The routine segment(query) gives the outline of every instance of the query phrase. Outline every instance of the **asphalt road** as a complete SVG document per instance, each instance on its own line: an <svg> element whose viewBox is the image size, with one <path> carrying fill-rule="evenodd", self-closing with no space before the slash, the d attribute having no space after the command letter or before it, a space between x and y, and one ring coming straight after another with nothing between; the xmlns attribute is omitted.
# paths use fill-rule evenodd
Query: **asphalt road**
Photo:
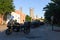
<svg viewBox="0 0 60 40"><path fill-rule="evenodd" d="M9 36L5 34L5 30L8 28L5 26L0 26L0 40L60 40L60 32L57 32L51 31L51 25L45 25L41 26L37 28L32 29L29 31L32 31L28 34L24 34L23 32L16 32L18 33L14 32L10 35Z"/></svg>

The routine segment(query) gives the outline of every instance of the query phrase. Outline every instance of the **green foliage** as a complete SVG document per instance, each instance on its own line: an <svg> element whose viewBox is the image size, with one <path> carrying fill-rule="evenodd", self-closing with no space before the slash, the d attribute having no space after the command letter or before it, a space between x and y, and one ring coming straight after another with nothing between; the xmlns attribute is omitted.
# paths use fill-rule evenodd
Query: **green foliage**
<svg viewBox="0 0 60 40"><path fill-rule="evenodd" d="M5 15L7 11L8 12L11 12L15 10L14 8L13 1L14 0L0 0L0 14Z"/></svg>
<svg viewBox="0 0 60 40"><path fill-rule="evenodd" d="M52 17L55 13L55 7L56 7L54 3L49 3L49 5L48 5L43 9L46 11L44 17L45 15L46 21L47 19L50 23L51 20L50 17L51 19L51 15Z"/></svg>
<svg viewBox="0 0 60 40"><path fill-rule="evenodd" d="M25 20L26 19L25 21L31 21L31 17L27 15L26 16Z"/></svg>
<svg viewBox="0 0 60 40"><path fill-rule="evenodd" d="M47 6L43 8L45 12L45 16L44 14L46 21L47 19L50 23L51 21L51 16L54 16L54 23L59 24L60 24L60 0L51 0L52 2L50 4L49 2Z"/></svg>

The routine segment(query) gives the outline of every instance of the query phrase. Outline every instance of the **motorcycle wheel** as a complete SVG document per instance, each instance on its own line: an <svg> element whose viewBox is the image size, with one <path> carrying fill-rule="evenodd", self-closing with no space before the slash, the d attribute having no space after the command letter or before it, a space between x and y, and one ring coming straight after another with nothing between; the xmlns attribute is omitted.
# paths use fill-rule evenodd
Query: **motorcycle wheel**
<svg viewBox="0 0 60 40"><path fill-rule="evenodd" d="M25 29L24 32L25 34L29 34L30 33L30 29Z"/></svg>
<svg viewBox="0 0 60 40"><path fill-rule="evenodd" d="M12 31L8 29L5 31L6 35L10 35L12 32Z"/></svg>

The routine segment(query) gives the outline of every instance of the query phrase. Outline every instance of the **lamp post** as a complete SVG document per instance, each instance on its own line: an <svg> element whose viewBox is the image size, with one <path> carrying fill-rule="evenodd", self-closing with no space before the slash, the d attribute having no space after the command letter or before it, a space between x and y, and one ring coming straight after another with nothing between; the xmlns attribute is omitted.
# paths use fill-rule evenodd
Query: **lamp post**
<svg viewBox="0 0 60 40"><path fill-rule="evenodd" d="M51 16L51 20L52 30L53 32L53 18L55 17Z"/></svg>

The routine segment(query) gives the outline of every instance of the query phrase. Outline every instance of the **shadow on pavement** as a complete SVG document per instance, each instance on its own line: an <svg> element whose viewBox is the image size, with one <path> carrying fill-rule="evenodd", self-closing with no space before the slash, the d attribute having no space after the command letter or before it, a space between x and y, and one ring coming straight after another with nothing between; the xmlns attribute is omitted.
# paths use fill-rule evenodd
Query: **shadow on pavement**
<svg viewBox="0 0 60 40"><path fill-rule="evenodd" d="M30 37L25 37L29 39L41 38L41 36L28 36Z"/></svg>
<svg viewBox="0 0 60 40"><path fill-rule="evenodd" d="M54 30L52 31L59 32L60 32L60 30Z"/></svg>

